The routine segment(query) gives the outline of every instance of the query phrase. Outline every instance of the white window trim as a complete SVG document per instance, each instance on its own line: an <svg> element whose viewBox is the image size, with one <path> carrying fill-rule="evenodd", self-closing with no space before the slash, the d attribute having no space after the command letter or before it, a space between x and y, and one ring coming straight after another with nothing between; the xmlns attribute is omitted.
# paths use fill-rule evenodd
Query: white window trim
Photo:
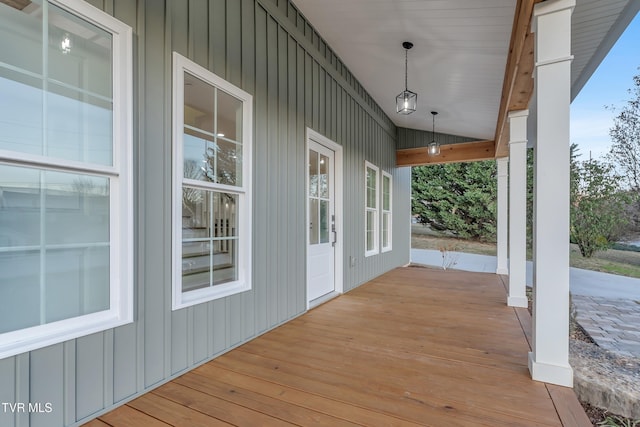
<svg viewBox="0 0 640 427"><path fill-rule="evenodd" d="M133 57L132 28L122 22L81 0L50 0L49 2L90 23L112 34L113 104L113 166L104 166L0 150L0 163L16 166L30 166L43 169L82 173L97 173L110 176L110 309L102 311L0 334L0 359L73 339L133 322L133 165L132 156L133 126Z"/></svg>
<svg viewBox="0 0 640 427"><path fill-rule="evenodd" d="M380 209L381 213L380 217L381 229L381 234L385 232L383 227L385 214L389 216L388 233L388 245L384 247L384 239L381 237L381 253L392 251L393 223L393 178L391 174L383 170L381 174L380 195ZM384 210L384 179L385 177L389 179L389 210Z"/></svg>
<svg viewBox="0 0 640 427"><path fill-rule="evenodd" d="M180 54L173 52L173 120L173 159L172 163L173 179L172 204L172 232L173 236L172 253L172 309L176 310L243 292L251 289L252 243L251 230L252 202L251 194L252 146L252 130L253 103L251 95ZM215 184L213 190L233 192L238 195L239 212L238 223L239 230L238 277L236 281L187 292L182 292L182 188L185 181L183 177L184 76L186 72L217 88L226 92L243 102L242 186L238 187Z"/></svg>
<svg viewBox="0 0 640 427"><path fill-rule="evenodd" d="M365 247L365 257L373 256L379 253L380 241L380 221L379 223L380 215L379 211L380 193L379 189L380 181L379 177L380 175L380 171L378 167L365 160L364 188L365 190L365 195L364 199L365 203L365 208L364 212L365 216L364 224L365 232L365 237L364 241ZM376 178L375 182L376 188L376 193L374 200L376 204L375 208L371 208L367 207L367 168L373 169L376 173ZM368 212L372 212L375 214L374 223L374 246L372 250L367 250L367 238L366 234L367 230L367 223L366 216Z"/></svg>

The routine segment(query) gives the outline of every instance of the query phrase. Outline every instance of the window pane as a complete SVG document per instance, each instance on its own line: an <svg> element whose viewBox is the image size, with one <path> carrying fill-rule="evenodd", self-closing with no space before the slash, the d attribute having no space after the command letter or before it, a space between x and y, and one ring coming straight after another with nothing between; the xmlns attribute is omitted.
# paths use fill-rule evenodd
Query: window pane
<svg viewBox="0 0 640 427"><path fill-rule="evenodd" d="M309 200L309 240L310 244L317 244L319 241L319 207L317 199L313 198Z"/></svg>
<svg viewBox="0 0 640 427"><path fill-rule="evenodd" d="M329 202L325 200L321 200L320 203L320 243L325 243L329 242Z"/></svg>
<svg viewBox="0 0 640 427"><path fill-rule="evenodd" d="M40 1L35 1L22 8L20 4L15 4L0 2L0 41L0 57L2 61L14 66L40 75L43 69L42 62L42 45L43 41L42 30L42 7L39 5Z"/></svg>
<svg viewBox="0 0 640 427"><path fill-rule="evenodd" d="M220 90L217 90L217 136L224 137L233 141L242 142L242 101Z"/></svg>
<svg viewBox="0 0 640 427"><path fill-rule="evenodd" d="M220 242L220 250L214 251L213 258L213 286L238 280L238 266L237 262L238 244L237 240L228 239Z"/></svg>
<svg viewBox="0 0 640 427"><path fill-rule="evenodd" d="M73 15L56 6L48 4L48 24L48 71L50 79L61 82L88 93L105 97L110 99L112 95L112 58L113 54L112 45L112 35L104 30Z"/></svg>
<svg viewBox="0 0 640 427"><path fill-rule="evenodd" d="M216 162L217 172L216 174L218 183L227 185L242 186L242 146L236 143L217 138L217 148L216 153L217 157Z"/></svg>
<svg viewBox="0 0 640 427"><path fill-rule="evenodd" d="M14 330L109 309L110 252L110 186L107 178L10 166L0 166L0 301L13 305L1 310L0 317L3 331ZM12 313L7 319L3 319L4 313Z"/></svg>
<svg viewBox="0 0 640 427"><path fill-rule="evenodd" d="M318 197L318 179L319 181L318 160L319 154L313 150L309 150L309 197Z"/></svg>
<svg viewBox="0 0 640 427"><path fill-rule="evenodd" d="M366 184L367 188L366 197L366 206L370 208L376 208L377 206L376 198L377 188L377 172L373 169L366 167Z"/></svg>
<svg viewBox="0 0 640 427"><path fill-rule="evenodd" d="M182 271L182 290L185 292L222 283L238 280L237 262L238 210L239 195L204 190L183 186Z"/></svg>
<svg viewBox="0 0 640 427"><path fill-rule="evenodd" d="M390 214L388 213L383 213L382 218L383 219L382 224L382 247L385 248L389 246L389 230Z"/></svg>
<svg viewBox="0 0 640 427"><path fill-rule="evenodd" d="M375 217L375 212L371 211L366 211L366 250L369 251L375 249L375 233L374 228L376 224Z"/></svg>
<svg viewBox="0 0 640 427"><path fill-rule="evenodd" d="M322 155L320 155L320 162L319 166L320 170L319 181L319 187L320 197L325 198L329 198L329 184L330 186L329 179L328 171L329 163L329 157Z"/></svg>
<svg viewBox="0 0 640 427"><path fill-rule="evenodd" d="M112 129L112 103L91 96L78 90L65 88L51 83L46 97L47 129L46 145L44 151L45 155L57 158L108 165L112 164Z"/></svg>
<svg viewBox="0 0 640 427"><path fill-rule="evenodd" d="M215 88L209 84L188 73L184 73L184 126L195 128L209 134L211 141L214 133Z"/></svg>
<svg viewBox="0 0 640 427"><path fill-rule="evenodd" d="M0 118L0 149L8 150L32 154L42 154L42 130L43 126L42 107L42 80L4 69L0 67Z"/></svg>
<svg viewBox="0 0 640 427"><path fill-rule="evenodd" d="M383 190L382 188L383 194L383 210L389 211L390 209L390 178L387 176L383 175Z"/></svg>
<svg viewBox="0 0 640 427"><path fill-rule="evenodd" d="M0 3L0 35L3 41L0 50L0 59L18 69L10 71L0 66L0 149L46 156L54 158L106 165L113 165L112 36L98 27L74 16L55 6L48 5L46 14L48 49L43 56L42 9L34 3L29 2L21 11ZM6 40L18 39L20 43L12 44ZM26 18L26 13L33 14Z"/></svg>

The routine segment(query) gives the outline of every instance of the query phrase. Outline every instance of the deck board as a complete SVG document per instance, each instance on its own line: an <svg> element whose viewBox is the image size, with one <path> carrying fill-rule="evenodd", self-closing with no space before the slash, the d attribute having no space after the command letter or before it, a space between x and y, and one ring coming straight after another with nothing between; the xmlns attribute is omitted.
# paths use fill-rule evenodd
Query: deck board
<svg viewBox="0 0 640 427"><path fill-rule="evenodd" d="M523 329L527 327L526 313L507 307L505 289L498 275L407 267L396 269L279 327L100 418L111 425L123 416L115 415L122 411L170 425L249 425L414 426L419 425L446 426L581 426L584 414L572 390L549 386L530 380L527 368L528 339Z"/></svg>

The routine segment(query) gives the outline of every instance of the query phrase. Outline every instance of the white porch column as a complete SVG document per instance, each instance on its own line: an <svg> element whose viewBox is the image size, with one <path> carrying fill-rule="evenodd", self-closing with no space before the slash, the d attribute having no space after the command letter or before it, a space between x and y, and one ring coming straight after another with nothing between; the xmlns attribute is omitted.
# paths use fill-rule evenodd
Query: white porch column
<svg viewBox="0 0 640 427"><path fill-rule="evenodd" d="M509 157L497 159L497 265L496 274L509 274L507 257L508 239L508 171Z"/></svg>
<svg viewBox="0 0 640 427"><path fill-rule="evenodd" d="M528 307L528 302L526 295L526 204L527 188L526 184L527 176L526 154L527 142L527 126L528 110L509 112L510 139L509 144L510 156L509 179L509 286L508 305L515 307Z"/></svg>
<svg viewBox="0 0 640 427"><path fill-rule="evenodd" d="M532 29L535 33L535 83L537 99L537 139L534 154L534 273L533 351L529 355L529 368L533 379L570 387L573 385L573 373L568 361L569 307L569 147L571 40L571 16L576 0L549 0L535 5Z"/></svg>

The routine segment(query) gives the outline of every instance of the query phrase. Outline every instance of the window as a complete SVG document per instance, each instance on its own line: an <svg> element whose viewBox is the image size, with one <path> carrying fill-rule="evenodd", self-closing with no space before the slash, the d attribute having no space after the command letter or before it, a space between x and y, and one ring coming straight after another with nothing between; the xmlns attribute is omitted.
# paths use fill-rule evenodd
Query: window
<svg viewBox="0 0 640 427"><path fill-rule="evenodd" d="M132 219L132 33L128 26L82 1L70 0L9 2L2 0L0 4L0 185L0 359L131 322L133 318Z"/></svg>
<svg viewBox="0 0 640 427"><path fill-rule="evenodd" d="M379 168L365 161L365 181L366 185L365 208L365 256L370 256L378 253L379 228L378 219L378 182Z"/></svg>
<svg viewBox="0 0 640 427"><path fill-rule="evenodd" d="M173 310L244 291L250 289L251 218L250 175L252 136L252 96L179 54L174 53L173 92L173 118L174 122L173 155L174 188L173 193Z"/></svg>
<svg viewBox="0 0 640 427"><path fill-rule="evenodd" d="M382 252L390 251L392 248L392 177L389 173L382 171L382 201L381 205L382 209Z"/></svg>

